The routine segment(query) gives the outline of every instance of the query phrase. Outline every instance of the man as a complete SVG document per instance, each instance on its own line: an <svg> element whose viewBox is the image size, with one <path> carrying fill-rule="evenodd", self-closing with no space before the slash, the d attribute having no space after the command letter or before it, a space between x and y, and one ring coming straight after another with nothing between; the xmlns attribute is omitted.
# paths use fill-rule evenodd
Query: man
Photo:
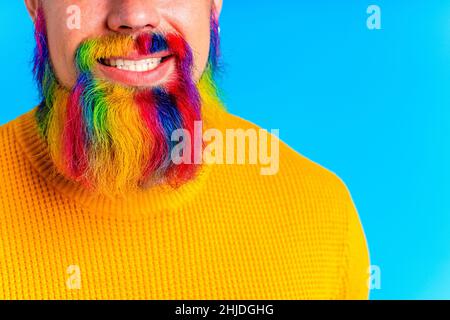
<svg viewBox="0 0 450 320"><path fill-rule="evenodd" d="M219 67L219 34L218 19L222 6L222 0L161 1L143 0L25 0L26 6L35 23L36 45L34 72L42 101L35 109L3 126L0 131L0 299L364 299L368 297L368 252L362 227L347 188L335 175L298 154L286 145L251 123L226 112L222 106L214 79ZM80 28L73 26L71 12L80 12Z"/></svg>

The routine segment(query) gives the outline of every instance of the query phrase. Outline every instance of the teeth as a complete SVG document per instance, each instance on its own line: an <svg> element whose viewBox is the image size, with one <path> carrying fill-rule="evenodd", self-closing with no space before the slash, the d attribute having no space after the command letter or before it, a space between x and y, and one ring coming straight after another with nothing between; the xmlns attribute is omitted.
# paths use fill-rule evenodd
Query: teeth
<svg viewBox="0 0 450 320"><path fill-rule="evenodd" d="M118 68L118 69L123 70L139 72L143 72L152 70L159 66L161 62L161 58L148 58L150 59L138 60L139 61L134 60L112 59L105 59L104 62L107 65Z"/></svg>

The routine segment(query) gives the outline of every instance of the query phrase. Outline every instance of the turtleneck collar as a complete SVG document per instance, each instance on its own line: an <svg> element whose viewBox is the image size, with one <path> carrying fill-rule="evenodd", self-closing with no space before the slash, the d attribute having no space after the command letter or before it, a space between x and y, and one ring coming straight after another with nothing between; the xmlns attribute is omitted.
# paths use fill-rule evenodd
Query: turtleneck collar
<svg viewBox="0 0 450 320"><path fill-rule="evenodd" d="M176 189L173 188L168 185L161 185L133 193L123 198L111 198L91 191L80 184L69 180L57 172L49 154L48 147L44 139L39 135L35 116L36 108L17 118L17 124L15 128L16 137L21 148L28 159L34 168L47 182L53 188L67 198L73 200L76 204L85 209L99 214L127 216L134 215L146 215L155 212L166 210L176 209L190 201L202 188L209 175L213 165L202 165L197 177Z"/></svg>

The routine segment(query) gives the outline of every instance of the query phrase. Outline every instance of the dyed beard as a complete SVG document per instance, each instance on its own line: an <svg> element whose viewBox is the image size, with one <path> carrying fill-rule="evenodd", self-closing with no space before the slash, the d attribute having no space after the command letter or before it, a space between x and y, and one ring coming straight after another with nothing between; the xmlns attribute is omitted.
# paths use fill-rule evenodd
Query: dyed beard
<svg viewBox="0 0 450 320"><path fill-rule="evenodd" d="M211 19L211 47L208 65L199 83L195 84L192 78L193 59L191 50L185 40L177 34L143 34L134 39L130 36L117 35L84 41L78 48L75 60L78 76L75 86L70 90L60 85L53 70L49 54L44 15L41 9L35 23L36 46L33 71L41 94L42 101L36 112L38 127L41 135L47 143L50 155L58 172L66 177L102 194L116 196L162 183L177 187L194 178L199 170L199 165L194 164L194 138L190 144L192 158L191 162L175 165L171 160L171 152L179 142L171 142L171 134L178 129L183 129L193 136L194 122L202 120L202 107L206 104L213 108L222 108L213 76L218 68L219 49L218 25L214 13ZM125 56L136 49L142 56L168 50L175 58L176 70L173 77L163 86L146 89L130 88L93 77L92 70L99 60Z"/></svg>

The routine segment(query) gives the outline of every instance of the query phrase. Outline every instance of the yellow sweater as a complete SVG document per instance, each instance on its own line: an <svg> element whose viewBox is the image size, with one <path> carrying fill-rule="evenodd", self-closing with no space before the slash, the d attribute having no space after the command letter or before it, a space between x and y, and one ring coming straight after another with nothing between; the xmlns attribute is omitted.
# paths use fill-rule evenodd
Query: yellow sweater
<svg viewBox="0 0 450 320"><path fill-rule="evenodd" d="M367 285L369 260L365 238L358 216L346 187L334 174L307 159L281 142L279 174L272 176L262 176L258 165L206 165L200 177L175 191L162 186L119 200L113 200L93 194L53 173L53 168L44 144L37 134L33 113L29 112L0 128L0 299L350 299L364 299L368 297ZM258 128L254 125L230 114L224 114L220 128Z"/></svg>

